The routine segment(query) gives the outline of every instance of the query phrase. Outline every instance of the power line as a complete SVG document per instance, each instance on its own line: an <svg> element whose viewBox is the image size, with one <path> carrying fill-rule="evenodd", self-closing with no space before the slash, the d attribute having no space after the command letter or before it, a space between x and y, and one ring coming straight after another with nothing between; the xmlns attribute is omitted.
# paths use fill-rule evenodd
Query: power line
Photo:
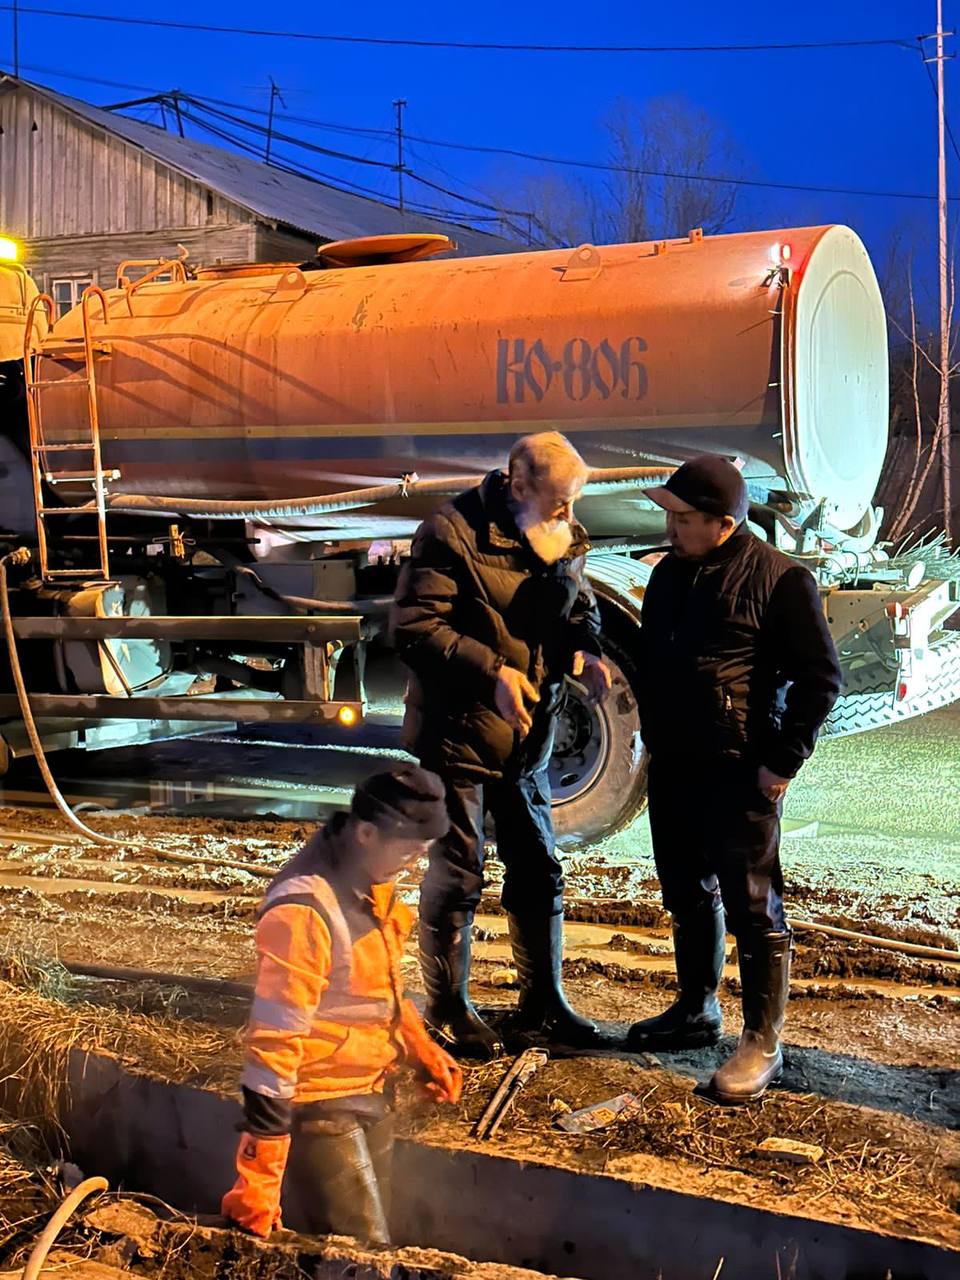
<svg viewBox="0 0 960 1280"><path fill-rule="evenodd" d="M319 180L331 186L342 188L350 188L382 203L387 201L384 194L374 189L341 177L335 177L304 164L295 164L273 155L267 167L280 170L294 176L306 177L310 180ZM247 142L236 135L209 122L181 105L183 118L230 145L262 161L262 149ZM184 98L180 98L181 104L188 100Z"/></svg>
<svg viewBox="0 0 960 1280"><path fill-rule="evenodd" d="M512 223L507 214L535 220L539 229L544 230L529 211L504 209L484 201L480 201L448 189L430 181L404 165L403 173L419 183L461 202L478 206L490 211L495 217L489 218L465 211L460 214L474 221L498 221L522 236L522 230ZM209 108L204 100L194 98L190 95L178 95L181 102L186 102L201 112L207 112L238 127L248 129L258 134L266 132L260 125ZM429 215L456 218L457 212L432 206L411 204L398 193L398 199L395 204L399 211L425 212ZM224 140L236 139L234 135L208 125L192 113L184 112L185 118L208 129ZM309 150L319 150L326 154L332 154L341 159L346 158L344 153L327 153L323 148L314 148L310 144L274 132L273 136L297 146L301 146ZM365 162L386 168L397 168L385 162L368 160ZM357 188L380 199L384 197L368 188ZM118 105L127 107L143 105L143 100L132 103ZM258 154L249 144L242 144L244 148L252 154ZM360 156L348 158L361 160ZM162 95L156 100L162 100Z"/></svg>
<svg viewBox="0 0 960 1280"><path fill-rule="evenodd" d="M914 48L914 37L902 37L819 41L684 45L576 45L439 40L415 38L394 38L240 27L32 7L3 3L0 10L11 11L17 6L20 13L57 18L220 34L385 47L404 47L491 52L523 52L577 54L659 54L776 52L888 47Z"/></svg>
<svg viewBox="0 0 960 1280"><path fill-rule="evenodd" d="M174 91L158 91L152 86L75 74L65 69L22 64L22 70L113 88L149 93L151 98L103 106L97 109L107 111L123 109L155 103L162 108L174 95ZM193 102L199 109L208 110L207 104L211 103L262 116L269 116L267 110L218 99L176 92L183 117L221 141L226 142L256 159L262 159L261 149L250 145L235 135L212 125L201 117L183 109L182 103ZM305 177L384 203L391 203L385 193L339 175L335 176L299 162L295 165L282 162L272 155L269 166L291 175ZM342 125L289 115L284 115L278 119L306 124L336 132L387 139L392 139L394 135L391 130ZM321 153L353 163L369 163L392 170L393 165L322 148L316 148ZM409 211L448 218L457 216L454 211L408 202ZM233 118L238 125L266 134L267 128L259 128L251 122ZM309 144L297 139L289 139L290 144L311 149ZM475 222L488 220L479 216L464 213ZM418 181L424 180L408 168L407 174ZM274 137L282 141L288 140L286 135L277 135L274 131ZM527 217L526 211L505 211Z"/></svg>
<svg viewBox="0 0 960 1280"><path fill-rule="evenodd" d="M499 155L559 166L582 168L594 171L622 173L635 176L765 189L891 199L936 200L934 194L776 182L725 175L699 174L641 168L633 166L554 156L511 148L456 142L405 133L406 140L440 148L482 154ZM207 105L208 100L191 98L195 105L226 121L257 132L264 132L264 127ZM277 135L290 144L348 160L359 159L347 153L333 151L287 136ZM363 163L390 168L389 162L366 159Z"/></svg>
<svg viewBox="0 0 960 1280"><path fill-rule="evenodd" d="M638 176L768 189L881 198L923 200L937 200L934 194L773 182L730 176L682 173L649 169L528 152L517 149L454 142L409 134L408 140L447 149L484 154L502 155L547 164L608 172L615 172Z"/></svg>
<svg viewBox="0 0 960 1280"><path fill-rule="evenodd" d="M47 75L55 76L66 80L131 91L155 93L151 86L116 81L78 74L65 69L45 67L20 63L20 70Z"/></svg>
<svg viewBox="0 0 960 1280"><path fill-rule="evenodd" d="M638 176L764 189L859 197L931 201L937 198L934 194L763 181L732 176L681 173L646 169L524 151L520 149L466 143L405 133L406 141L444 149L477 154L496 155L562 167L571 167L603 172L616 172ZM305 117L283 115L280 119L349 134L393 138L394 132L325 122ZM286 136L283 141L351 162L357 162L393 168L388 162L374 161L317 146ZM135 90L147 87L76 76L51 68L28 68L45 73ZM183 100L188 97L206 110L211 110L208 104L223 100L189 95L179 95ZM241 120L223 113L225 118L246 128L258 129L254 122ZM224 104L251 114L267 114L255 108L232 103ZM0 4L0 9L11 9L11 5Z"/></svg>
<svg viewBox="0 0 960 1280"><path fill-rule="evenodd" d="M380 203L396 207L383 193L342 178L336 178L305 165L286 163L274 156L267 167L309 180L319 180L336 189L352 188L349 194L359 193ZM261 160L261 149L245 142L235 135L208 122L181 105L181 111L184 118L218 138ZM439 217L465 230L477 230L464 223L456 221L456 215L447 210L406 202L405 207L408 212L422 214L435 219ZM472 221L485 221L492 220L477 216ZM406 170L408 176L417 177L412 171ZM181 104L189 100L184 96L180 98Z"/></svg>
<svg viewBox="0 0 960 1280"><path fill-rule="evenodd" d="M333 158L380 168L395 170L396 166L390 162L360 156L324 147L290 135L280 133L273 129L272 136L275 140ZM178 92L177 96L180 101L192 102L194 106L219 119L264 136L269 132L267 127L250 121L244 121L233 115L208 105L201 99Z"/></svg>
<svg viewBox="0 0 960 1280"><path fill-rule="evenodd" d="M504 207L460 193L456 192L414 173L415 180L431 189L464 203L470 204L493 212L501 216L505 215L528 216L529 211ZM408 174L413 171L407 169Z"/></svg>

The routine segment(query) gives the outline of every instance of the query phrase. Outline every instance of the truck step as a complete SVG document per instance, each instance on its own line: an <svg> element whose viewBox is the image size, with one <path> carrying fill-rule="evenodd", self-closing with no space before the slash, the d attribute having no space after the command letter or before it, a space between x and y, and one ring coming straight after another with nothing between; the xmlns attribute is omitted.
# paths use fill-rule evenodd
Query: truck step
<svg viewBox="0 0 960 1280"><path fill-rule="evenodd" d="M42 357L57 360L74 360L83 361L85 357L84 342L82 336L74 339L63 339L47 341L43 343L39 353ZM108 342L93 342L92 347L94 354L110 354L113 346Z"/></svg>
<svg viewBox="0 0 960 1280"><path fill-rule="evenodd" d="M92 450L95 446L90 439L72 442L58 441L57 442L40 444L33 447L33 453L38 454L55 451Z"/></svg>
<svg viewBox="0 0 960 1280"><path fill-rule="evenodd" d="M64 471L54 472L46 471L45 480L51 484L71 482L96 482L98 473L87 471ZM103 480L115 480L120 478L120 470L113 469L111 470L103 470L101 474Z"/></svg>
<svg viewBox="0 0 960 1280"><path fill-rule="evenodd" d="M54 386L58 386L70 388L77 388L89 386L89 378L71 376L70 378L54 379L40 379L31 381L27 386L27 390L32 392L40 390L46 387Z"/></svg>

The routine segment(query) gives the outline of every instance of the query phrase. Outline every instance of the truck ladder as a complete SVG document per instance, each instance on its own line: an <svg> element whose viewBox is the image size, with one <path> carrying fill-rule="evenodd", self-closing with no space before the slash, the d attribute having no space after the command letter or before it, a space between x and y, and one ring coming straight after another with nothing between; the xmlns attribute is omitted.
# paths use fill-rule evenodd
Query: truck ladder
<svg viewBox="0 0 960 1280"><path fill-rule="evenodd" d="M99 299L105 324L108 318L107 303L103 292L94 284L85 289L81 299L82 337L73 339L45 338L34 344L33 335L36 313L45 306L52 327L55 320L53 299L45 293L36 297L31 305L24 334L24 370L36 522L42 579L109 579L109 565L105 501L105 481L119 477L119 472L105 472L102 467L96 382L94 366L95 355L109 353L109 344L93 342L91 330L90 300ZM54 569L50 563L50 534L47 521L77 513L78 508L69 505L49 506L43 490L63 483L92 485L94 502L79 509L96 514L99 563ZM43 392L52 387L83 393L85 401L84 411L77 416L75 438L50 438L44 431L41 404ZM82 373L64 378L40 377L44 360L82 362ZM86 463L81 469L63 467L60 460L78 456Z"/></svg>

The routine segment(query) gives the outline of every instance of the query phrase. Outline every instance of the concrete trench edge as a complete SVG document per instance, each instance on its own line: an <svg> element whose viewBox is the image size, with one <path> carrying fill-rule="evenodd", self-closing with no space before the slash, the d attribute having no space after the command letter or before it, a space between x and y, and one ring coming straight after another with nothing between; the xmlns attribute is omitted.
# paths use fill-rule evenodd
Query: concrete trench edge
<svg viewBox="0 0 960 1280"><path fill-rule="evenodd" d="M664 1280L706 1280L724 1257L723 1280L789 1276L794 1280L884 1280L955 1280L960 1273L960 1248L660 1188L601 1173L579 1172L469 1148L454 1149L403 1138L396 1148L392 1229L398 1245L445 1251L481 1263L494 1263L587 1280L642 1280L662 1274ZM222 1192L232 1181L239 1102L203 1088L167 1083L133 1073L111 1058L73 1049L60 1118L73 1159L87 1175L102 1174L113 1186L152 1193L185 1212L217 1213ZM17 1114L16 1079L9 1078L0 1085L0 1104ZM296 1230L295 1214L285 1224Z"/></svg>

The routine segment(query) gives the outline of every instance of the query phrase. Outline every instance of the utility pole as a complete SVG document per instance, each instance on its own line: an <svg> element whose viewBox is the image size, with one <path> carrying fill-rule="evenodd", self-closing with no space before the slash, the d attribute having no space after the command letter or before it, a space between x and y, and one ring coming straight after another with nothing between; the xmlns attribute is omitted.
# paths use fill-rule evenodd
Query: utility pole
<svg viewBox="0 0 960 1280"><path fill-rule="evenodd" d="M12 0L13 45L13 59L14 73L15 77L19 79L20 74L19 61L19 10L18 6L19 0Z"/></svg>
<svg viewBox="0 0 960 1280"><path fill-rule="evenodd" d="M938 148L938 242L940 329L940 387L937 431L940 444L941 466L941 488L943 504L944 532L949 546L953 546L952 513L952 454L950 392L951 303L948 283L947 197L945 134L944 62L948 56L944 52L944 37L955 33L944 32L942 14L943 0L937 0L936 57L925 60L937 62Z"/></svg>
<svg viewBox="0 0 960 1280"><path fill-rule="evenodd" d="M404 172L403 145L403 111L408 102L403 99L398 99L393 102L396 112L397 158L396 170L398 177L398 208L401 214L404 212L403 178Z"/></svg>
<svg viewBox="0 0 960 1280"><path fill-rule="evenodd" d="M278 98L282 106L286 109L286 104L272 76L270 76L270 92L267 133L264 163L270 164L275 103Z"/></svg>

